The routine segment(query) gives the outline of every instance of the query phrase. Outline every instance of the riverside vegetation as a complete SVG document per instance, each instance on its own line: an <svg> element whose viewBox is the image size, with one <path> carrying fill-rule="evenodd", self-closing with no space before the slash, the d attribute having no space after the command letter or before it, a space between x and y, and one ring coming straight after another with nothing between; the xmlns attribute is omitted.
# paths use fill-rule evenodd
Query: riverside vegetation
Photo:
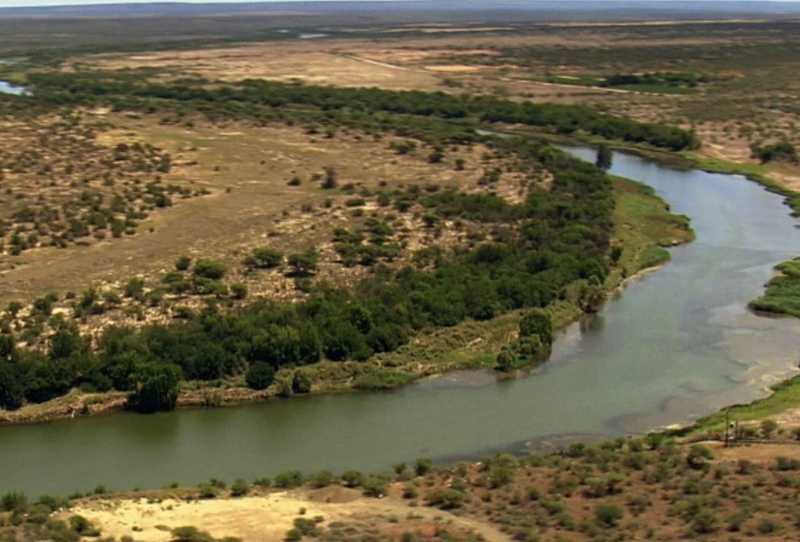
<svg viewBox="0 0 800 542"><path fill-rule="evenodd" d="M448 467L434 467L428 459L395 466L392 472L368 474L352 471L343 473L286 471L270 479L223 481L215 479L195 487L108 494L101 485L91 494L62 499L43 496L32 502L21 493L8 493L0 499L0 541L97 539L105 541L166 540L188 542L278 540L436 540L447 541L506 540L786 540L800 525L795 504L800 466L797 447L784 445L799 434L767 422L745 428L753 444L727 448L714 443L678 441L663 434L570 446L559 453L524 457L501 454L476 463L462 463ZM221 514L238 518L235 522L220 520Z"/></svg>
<svg viewBox="0 0 800 542"><path fill-rule="evenodd" d="M542 141L521 138L507 139L477 135L476 128L487 123L521 123L565 133L580 131L676 151L697 145L692 133L665 126L635 122L575 106L519 104L494 98L473 98L434 93L317 87L256 81L210 86L203 80L155 83L122 73L33 73L27 78L34 95L2 98L5 114L14 117L103 106L165 116L166 122L189 123L192 115L203 114L213 122L298 123L315 133L349 128L377 138L389 133L407 139L391 144L403 156L419 144L429 146L428 163L440 163L455 146L480 144L510 161L523 182L522 197L510 202L493 191L504 172L488 170L478 183L488 189L478 193L435 186L364 192L345 201L355 217L368 198L376 198L379 208L420 213L423 227L465 222L491 233L486 240L445 252L432 247L418 253L415 261L393 266L400 248L391 241L392 226L378 216L368 225L369 244L364 245L364 233L341 229L334 234L335 251L346 266L365 265L372 271L346 291L315 279L320 254L313 249L286 255L267 246L253 251L243 262L252 270L284 267L303 296L293 304L267 299L241 302L226 310L226 300L246 298L246 286L222 283L230 264L208 258L179 258L175 271L162 277L163 291L174 294L191 293L206 301L196 310L176 308L177 322L105 327L100 334L82 333L77 320L112 308L121 298L88 290L71 303L71 318L52 312L58 297L50 294L33 302L26 321L19 323L20 304L8 305L0 350L0 406L12 409L57 398L72 389L127 392L129 406L143 412L175 408L181 380L216 381L242 374L249 387L260 391L274 385L282 395L310 392L316 377L301 367L320 362L360 362L397 350L422 333L471 321L487 321L511 311L531 311L522 321L518 340L501 352L498 366L508 369L546 360L552 338L551 310L566 301L579 312L593 312L602 304L611 270L617 270L626 247L612 244L615 202L612 180L600 169L568 157ZM356 373L365 387L387 387L408 382L415 374L387 366ZM319 190L334 193L353 189L341 185L334 168L319 177ZM100 197L91 209L113 223L124 210L105 210ZM131 278L124 297L142 299L144 285ZM23 219L42 227L38 206ZM115 149L124 160L132 146ZM29 346L19 346L18 329ZM15 226L16 237L28 224Z"/></svg>

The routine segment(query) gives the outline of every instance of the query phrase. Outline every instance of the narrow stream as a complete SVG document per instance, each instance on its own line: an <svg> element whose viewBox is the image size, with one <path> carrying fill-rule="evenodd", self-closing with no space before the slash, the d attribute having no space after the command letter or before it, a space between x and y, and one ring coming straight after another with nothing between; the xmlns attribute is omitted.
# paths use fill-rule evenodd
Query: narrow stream
<svg viewBox="0 0 800 542"><path fill-rule="evenodd" d="M685 422L729 404L751 400L764 394L767 384L789 375L797 365L800 323L791 319L765 318L750 314L745 305L761 293L774 265L800 253L800 236L782 198L739 176L709 174L699 171L676 171L637 157L615 154L613 172L651 185L680 213L690 215L698 241L672 250L673 261L661 270L637 280L590 322L576 323L558 338L552 360L529 378L498 383L490 373L457 373L387 393L365 393L303 398L215 410L189 410L146 416L124 414L40 425L0 428L0 492L18 488L32 494L63 494L104 484L113 490L162 486L171 482L196 483L213 476L226 479L271 476L286 469L377 470L424 455L443 460L557 442L572 438L592 438L641 432L657 426ZM576 148L572 153L592 160L592 150Z"/></svg>

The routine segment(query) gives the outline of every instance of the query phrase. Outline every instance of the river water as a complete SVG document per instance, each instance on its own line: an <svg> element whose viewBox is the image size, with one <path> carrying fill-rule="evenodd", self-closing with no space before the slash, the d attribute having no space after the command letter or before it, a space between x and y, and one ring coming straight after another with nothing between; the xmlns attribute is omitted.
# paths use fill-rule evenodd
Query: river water
<svg viewBox="0 0 800 542"><path fill-rule="evenodd" d="M364 393L302 398L221 409L179 411L148 416L123 414L38 425L0 428L0 491L18 489L34 494L63 494L104 484L114 490L161 486L170 482L197 483L212 476L227 479L269 476L286 469L377 470L421 456L444 460L560 442L573 438L593 438L643 432L657 426L688 421L732 403L751 400L764 394L767 384L789 375L797 364L800 326L797 320L759 317L746 310L747 302L760 294L776 263L800 254L800 235L780 197L741 177L670 169L637 157L615 154L612 173L651 184L676 212L690 216L698 241L672 250L673 261L659 271L634 281L593 320L573 325L557 339L552 360L526 379L499 382L489 373L456 373L387 393ZM592 160L592 150L572 149L575 154Z"/></svg>
<svg viewBox="0 0 800 542"><path fill-rule="evenodd" d="M0 93L16 95L24 95L28 90L24 87L15 85L5 81L0 80Z"/></svg>

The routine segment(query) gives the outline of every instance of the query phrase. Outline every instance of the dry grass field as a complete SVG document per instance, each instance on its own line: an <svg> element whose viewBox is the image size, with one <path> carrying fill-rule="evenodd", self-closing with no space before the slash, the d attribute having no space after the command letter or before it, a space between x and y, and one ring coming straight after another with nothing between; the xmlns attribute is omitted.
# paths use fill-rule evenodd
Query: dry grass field
<svg viewBox="0 0 800 542"><path fill-rule="evenodd" d="M463 28L453 25L360 29L381 38L367 39L345 37L252 44L196 51L169 51L72 57L65 65L67 70L83 64L104 69L156 68L162 76L193 75L228 81L256 78L342 86L375 86L390 89L442 90L447 92L503 95L515 99L594 105L644 121L660 121L695 129L704 141L700 157L757 166L750 146L785 140L800 144L800 119L795 105L798 89L794 75L799 66L796 21L666 21L634 23L573 23L536 25L523 28ZM696 88L684 89L644 87L601 87L587 82L594 78L619 74L659 73L698 73L711 81ZM778 181L794 187L800 182L800 166L776 163L766 168Z"/></svg>

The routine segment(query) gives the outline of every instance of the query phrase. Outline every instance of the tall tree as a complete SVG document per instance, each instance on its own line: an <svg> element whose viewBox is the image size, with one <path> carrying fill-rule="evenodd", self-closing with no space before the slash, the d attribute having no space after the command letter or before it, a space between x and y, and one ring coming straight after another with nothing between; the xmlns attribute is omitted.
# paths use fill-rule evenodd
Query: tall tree
<svg viewBox="0 0 800 542"><path fill-rule="evenodd" d="M598 147L596 163L597 167L606 171L610 169L612 165L613 156L612 152L607 145L602 144Z"/></svg>

